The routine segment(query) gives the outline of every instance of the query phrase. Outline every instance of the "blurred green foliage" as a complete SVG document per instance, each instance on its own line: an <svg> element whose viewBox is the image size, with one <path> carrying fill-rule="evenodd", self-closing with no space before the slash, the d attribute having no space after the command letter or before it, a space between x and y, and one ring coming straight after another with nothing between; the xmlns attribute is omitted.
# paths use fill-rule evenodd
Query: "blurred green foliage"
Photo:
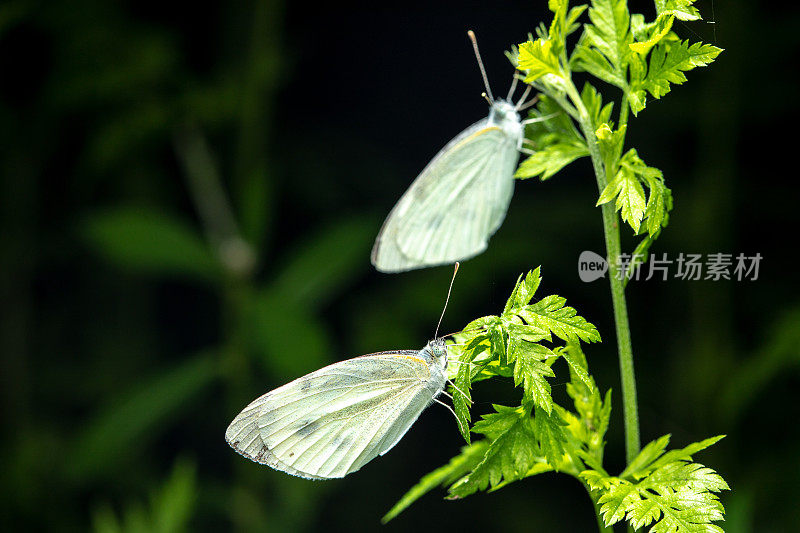
<svg viewBox="0 0 800 533"><path fill-rule="evenodd" d="M0 367L3 425L0 452L0 528L4 530L214 530L281 531L370 528L410 484L457 452L460 437L449 415L432 409L390 455L342 482L308 483L245 462L224 445L224 428L247 400L330 361L382 349L421 347L432 331L444 298L449 268L384 278L369 271L369 250L382 218L423 163L455 132L482 116L479 78L462 32L477 23L491 79L511 74L499 51L531 32L547 6L445 3L374 11L353 4L319 9L269 0L222 3L203 9L178 3L7 0L0 5L0 313ZM785 67L798 16L739 1L718 4L704 38L727 49L713 70L650 106L633 135L647 159L670 175L676 209L652 252L761 252L765 259L761 280L753 283L629 283L644 440L670 432L677 447L717 432L729 435L704 458L726 476L733 490L724 497L729 531L786 530L800 519L793 502L800 497L796 389L799 378L796 278L785 236L797 195L777 193L763 203L765 178L776 192L794 184L761 154L792 154L794 140L766 133L797 108L795 98L769 97L753 103L752 94L790 94L795 81ZM519 273L541 263L553 290L568 297L609 339L613 332L606 286L578 282L575 265L580 250L603 248L589 167L546 184L520 183L507 220L486 254L464 264L442 329L452 331L498 307ZM534 478L481 498L495 509L491 520L468 513L471 503L423 499L386 527L430 527L523 529L535 515L542 530L594 528L594 518L573 511L570 497L583 498L579 484ZM597 382L615 386L616 366L612 342L589 354ZM621 441L610 440L607 457L622 457ZM754 72L777 72L768 89ZM476 409L485 411L480 383L475 388ZM764 46L750 45L755 33Z"/></svg>

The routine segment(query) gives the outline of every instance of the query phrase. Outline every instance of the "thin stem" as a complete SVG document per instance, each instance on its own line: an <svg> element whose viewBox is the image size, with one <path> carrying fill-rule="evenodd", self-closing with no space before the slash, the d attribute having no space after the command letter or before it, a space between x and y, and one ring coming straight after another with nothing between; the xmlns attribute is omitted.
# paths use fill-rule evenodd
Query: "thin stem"
<svg viewBox="0 0 800 533"><path fill-rule="evenodd" d="M637 398L631 338L626 301L624 292L623 277L620 273L620 261L621 245L618 218L612 202L601 205L610 282L617 338L622 390L623 411L625 430L626 456L628 464L638 455L640 448L640 439ZM589 151L597 182L598 190L602 192L608 183L607 169L605 169L589 115L573 84L569 81L567 85L567 92L579 114L579 123ZM620 121L627 120L627 113L620 113ZM625 99L622 105L628 106Z"/></svg>
<svg viewBox="0 0 800 533"><path fill-rule="evenodd" d="M587 491L593 506L598 527L598 531L602 533L607 532L613 533L613 526L606 526L600 511L600 505L592 494L591 490L586 486Z"/></svg>

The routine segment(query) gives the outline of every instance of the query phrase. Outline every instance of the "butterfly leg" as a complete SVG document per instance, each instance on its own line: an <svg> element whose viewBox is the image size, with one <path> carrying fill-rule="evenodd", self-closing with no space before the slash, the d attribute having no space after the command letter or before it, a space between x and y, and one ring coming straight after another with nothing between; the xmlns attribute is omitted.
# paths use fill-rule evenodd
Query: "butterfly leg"
<svg viewBox="0 0 800 533"><path fill-rule="evenodd" d="M461 427L461 423L458 417L452 408L448 405L435 398L433 400L443 406L451 412L455 418L458 426Z"/></svg>
<svg viewBox="0 0 800 533"><path fill-rule="evenodd" d="M457 391L471 404L473 403L469 397L455 385L452 381L448 379L447 382Z"/></svg>

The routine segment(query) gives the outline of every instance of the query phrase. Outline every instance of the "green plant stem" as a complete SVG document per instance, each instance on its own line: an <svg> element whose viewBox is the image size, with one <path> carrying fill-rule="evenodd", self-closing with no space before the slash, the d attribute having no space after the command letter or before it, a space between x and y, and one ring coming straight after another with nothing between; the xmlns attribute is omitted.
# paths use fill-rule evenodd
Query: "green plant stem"
<svg viewBox="0 0 800 533"><path fill-rule="evenodd" d="M625 428L626 458L629 464L640 452L640 439L637 398L631 338L623 281L619 268L619 259L621 248L619 222L613 203L608 202L601 206L610 282L617 338L622 390L624 424ZM567 92L579 115L579 123L589 151L595 174L599 192L603 191L608 183L607 170L604 166L590 117L574 85L570 80L567 85ZM620 112L620 127L624 126L622 119L627 120L627 113ZM622 106L627 106L627 101L623 100Z"/></svg>
<svg viewBox="0 0 800 533"><path fill-rule="evenodd" d="M597 500L588 486L584 484L591 501L594 509L598 527L598 531L601 533L607 532L609 533L613 533L613 526L606 526L600 512L600 505Z"/></svg>

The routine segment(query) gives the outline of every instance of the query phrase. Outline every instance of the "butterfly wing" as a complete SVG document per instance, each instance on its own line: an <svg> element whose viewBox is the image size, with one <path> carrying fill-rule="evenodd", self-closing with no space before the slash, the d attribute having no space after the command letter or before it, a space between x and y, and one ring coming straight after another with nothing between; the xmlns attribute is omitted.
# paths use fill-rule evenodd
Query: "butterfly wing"
<svg viewBox="0 0 800 533"><path fill-rule="evenodd" d="M513 193L513 176L519 156L518 147L520 139L510 135L487 118L466 129L441 150L406 191L387 218L379 234L372 252L372 262L378 270L385 272L399 272L429 266L452 263L475 256L485 250L489 239L502 223Z"/></svg>
<svg viewBox="0 0 800 533"><path fill-rule="evenodd" d="M432 382L428 363L415 351L399 351L369 355L334 364L302 377L262 396L246 407L233 421L226 432L226 440L239 453L253 460L290 474L313 479L338 478L357 470L373 458L386 452L396 444L444 385Z"/></svg>

